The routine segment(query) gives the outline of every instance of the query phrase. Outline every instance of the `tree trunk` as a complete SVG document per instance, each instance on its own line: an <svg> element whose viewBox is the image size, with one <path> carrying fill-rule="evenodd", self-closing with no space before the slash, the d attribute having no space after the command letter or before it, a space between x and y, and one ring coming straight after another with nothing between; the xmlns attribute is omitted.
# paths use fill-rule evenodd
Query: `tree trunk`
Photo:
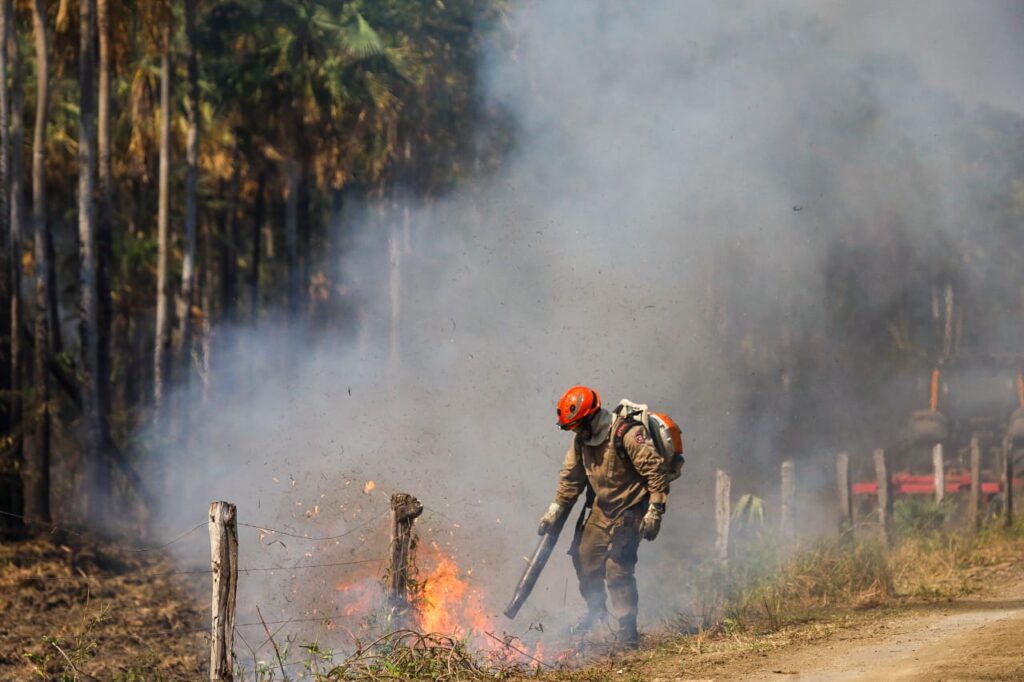
<svg viewBox="0 0 1024 682"><path fill-rule="evenodd" d="M98 139L99 217L96 230L98 309L99 316L98 355L98 383L101 412L103 416L105 428L112 410L112 364L111 347L114 336L114 315L111 294L111 274L114 266L113 245L113 189L111 115L111 92L112 70L110 43L110 23L109 0L97 0L96 18L99 35L98 114Z"/></svg>
<svg viewBox="0 0 1024 682"><path fill-rule="evenodd" d="M78 158L79 171L78 188L79 264L81 382L84 434L84 464L87 484L88 516L94 523L102 520L104 499L111 493L107 466L101 455L102 445L105 441L104 417L99 392L103 378L100 373L99 356L100 338L104 331L100 328L97 277L95 174L95 106L93 89L94 71L92 56L95 0L79 0L80 32L79 72L80 96Z"/></svg>
<svg viewBox="0 0 1024 682"><path fill-rule="evenodd" d="M0 374L3 378L0 389L7 391L7 409L0 428L14 440L13 447L0 458L0 510L13 514L20 514L22 510L21 484L18 472L20 464L20 389L18 356L20 331L18 323L20 276L20 233L12 219L10 208L11 192L11 152L10 95L7 82L8 64L8 46L12 38L14 26L12 0L0 0L0 73L6 77L0 78L0 233L3 251L2 257L3 269L0 273L4 283L0 319L1 331L7 342L7 353ZM16 530L20 525L20 519L5 515L0 521L0 531Z"/></svg>
<svg viewBox="0 0 1024 682"><path fill-rule="evenodd" d="M158 199L158 259L155 354L154 371L154 416L159 432L166 428L167 415L165 402L169 377L171 342L171 302L169 277L170 255L170 220L169 216L170 168L171 82L170 25L164 27L161 51L160 125Z"/></svg>
<svg viewBox="0 0 1024 682"><path fill-rule="evenodd" d="M10 239L12 278L10 309L12 329L10 355L11 369L11 423L17 427L12 432L11 459L21 464L23 455L22 402L22 358L20 329L22 317L22 253L24 246L23 157L24 122L23 113L23 94L20 56L17 47L17 39L12 0L1 0L9 18L4 35L6 53L9 57L11 78L10 155L9 205L11 234ZM16 509L22 509L20 500Z"/></svg>
<svg viewBox="0 0 1024 682"><path fill-rule="evenodd" d="M219 242L219 255L221 274L220 285L221 314L222 321L230 325L235 321L237 296L236 289L237 276L236 269L237 254L236 241L237 208L239 199L241 158L236 144L232 157L233 163L232 175L227 194L226 210L223 215L222 233Z"/></svg>
<svg viewBox="0 0 1024 682"><path fill-rule="evenodd" d="M12 330L17 331L11 320L9 302L16 278L14 269L11 265L13 251L9 226L9 134L9 95L7 87L7 54L5 49L0 49L0 74L4 74L0 81L0 300L4 302L0 307L0 389L4 396L8 395L11 388L9 356ZM10 7L4 2L0 1L0 36L6 36ZM3 408L0 412L0 432L11 433L10 411ZM4 465L6 458L0 455L0 480L7 475L8 469ZM0 496L0 507L5 503ZM5 524L0 520L0 529Z"/></svg>
<svg viewBox="0 0 1024 682"><path fill-rule="evenodd" d="M212 329L212 290L213 286L212 275L212 247L209 221L205 220L203 224L202 237L202 257L203 263L200 273L201 305L202 309L202 370L201 375L202 381L201 404L205 410L209 403L211 381Z"/></svg>
<svg viewBox="0 0 1024 682"><path fill-rule="evenodd" d="M49 260L46 217L45 172L46 149L45 140L49 92L49 79L44 0L33 0L33 19L37 71L37 97L32 170L33 224L35 247L35 298L36 302L34 376L37 400L35 444L25 469L25 515L30 525L49 522L51 518L50 507L50 399L47 366L51 344L50 313L49 309L50 297Z"/></svg>
<svg viewBox="0 0 1024 682"><path fill-rule="evenodd" d="M286 163L287 194L286 203L286 248L287 270L287 296L288 316L293 320L298 310L299 292L298 247L298 216L299 190L301 170L299 164L293 159L289 159Z"/></svg>
<svg viewBox="0 0 1024 682"><path fill-rule="evenodd" d="M250 319L254 325L258 320L260 305L259 276L261 257L261 235L264 221L265 203L264 197L266 178L266 171L260 171L256 190L252 232L252 260L249 273L250 305Z"/></svg>
<svg viewBox="0 0 1024 682"><path fill-rule="evenodd" d="M197 196L200 126L198 64L195 42L195 0L185 0L187 83L188 100L185 193L185 226L180 307L179 316L181 327L181 347L179 353L180 380L184 391L188 392L192 373L191 364L193 340L192 311L194 294L197 233ZM183 435L187 438L190 400L186 399L181 411Z"/></svg>
<svg viewBox="0 0 1024 682"><path fill-rule="evenodd" d="M392 212L391 216L385 213L383 217L388 223L389 271L389 367L394 372L398 372L400 360L399 336L401 294L400 289L401 260L402 252L399 225ZM381 209L382 214L386 210L382 204Z"/></svg>

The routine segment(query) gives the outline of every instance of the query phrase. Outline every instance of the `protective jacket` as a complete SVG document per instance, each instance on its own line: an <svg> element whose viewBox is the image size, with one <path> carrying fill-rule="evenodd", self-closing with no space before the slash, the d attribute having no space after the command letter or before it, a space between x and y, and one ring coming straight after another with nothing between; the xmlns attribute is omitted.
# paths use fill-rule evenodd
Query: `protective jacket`
<svg viewBox="0 0 1024 682"><path fill-rule="evenodd" d="M664 458L655 450L646 426L638 425L628 431L622 441L624 453L617 452L612 434L622 418L613 418L609 412L603 410L593 437L577 446L575 442L568 448L560 474L555 501L569 509L589 483L595 492L595 506L606 519L617 519L627 510L643 502L665 503L669 491Z"/></svg>

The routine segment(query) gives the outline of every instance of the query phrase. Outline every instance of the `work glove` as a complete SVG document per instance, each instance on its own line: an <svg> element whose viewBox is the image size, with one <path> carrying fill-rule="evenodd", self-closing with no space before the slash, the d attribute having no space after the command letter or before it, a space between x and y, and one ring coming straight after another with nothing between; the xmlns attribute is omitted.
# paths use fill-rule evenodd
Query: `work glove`
<svg viewBox="0 0 1024 682"><path fill-rule="evenodd" d="M552 502L547 511L539 520L538 535L543 535L549 532L558 522L564 510L563 506L557 502Z"/></svg>
<svg viewBox="0 0 1024 682"><path fill-rule="evenodd" d="M662 516L665 508L663 504L650 504L646 513L642 519L639 528L639 534L645 540L651 541L656 538L660 530Z"/></svg>

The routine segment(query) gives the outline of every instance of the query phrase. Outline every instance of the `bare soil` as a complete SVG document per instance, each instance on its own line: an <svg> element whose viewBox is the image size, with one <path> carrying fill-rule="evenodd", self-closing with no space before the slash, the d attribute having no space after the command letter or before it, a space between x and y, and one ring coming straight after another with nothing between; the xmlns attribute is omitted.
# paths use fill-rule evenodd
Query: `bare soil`
<svg viewBox="0 0 1024 682"><path fill-rule="evenodd" d="M178 574L166 559L83 536L48 536L40 539L0 544L0 680L64 679L137 680L193 680L202 678L200 655L207 647L198 593L188 589L191 576Z"/></svg>
<svg viewBox="0 0 1024 682"><path fill-rule="evenodd" d="M607 663L594 679L631 679L658 682L693 680L818 680L839 681L898 680L942 681L965 680L1024 680L1024 576L1020 566L1015 565L987 572L973 594L929 602L910 600L889 607L822 614L821 618L786 627L775 633L750 636L721 637L704 643L691 637L659 645L651 651Z"/></svg>

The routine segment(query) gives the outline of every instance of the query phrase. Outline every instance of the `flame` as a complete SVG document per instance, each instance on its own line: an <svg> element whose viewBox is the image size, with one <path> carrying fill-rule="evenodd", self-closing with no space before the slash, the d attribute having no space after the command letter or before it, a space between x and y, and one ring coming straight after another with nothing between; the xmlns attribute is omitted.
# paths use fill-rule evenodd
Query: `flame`
<svg viewBox="0 0 1024 682"><path fill-rule="evenodd" d="M419 627L423 632L440 633L462 637L473 633L480 635L494 629L493 619L484 608L483 595L479 590L472 588L462 576L458 565L451 557L438 553L435 566L422 580L422 591L417 610L417 619ZM434 550L440 549L434 544Z"/></svg>
<svg viewBox="0 0 1024 682"><path fill-rule="evenodd" d="M363 486L363 490L364 494L370 494L376 487L376 483L372 480L368 480Z"/></svg>
<svg viewBox="0 0 1024 682"><path fill-rule="evenodd" d="M546 642L530 637L525 641L503 632L486 606L484 591L474 584L473 570L462 570L454 557L436 542L431 542L418 554L420 568L416 579L420 587L415 597L412 615L417 631L450 636L466 641L475 650L498 661L514 661L531 665L554 659L560 666L571 662L572 650L563 651L560 642ZM377 569L367 564L334 585L339 594L337 615L350 620L346 627L372 627L368 619L383 602L383 591Z"/></svg>

